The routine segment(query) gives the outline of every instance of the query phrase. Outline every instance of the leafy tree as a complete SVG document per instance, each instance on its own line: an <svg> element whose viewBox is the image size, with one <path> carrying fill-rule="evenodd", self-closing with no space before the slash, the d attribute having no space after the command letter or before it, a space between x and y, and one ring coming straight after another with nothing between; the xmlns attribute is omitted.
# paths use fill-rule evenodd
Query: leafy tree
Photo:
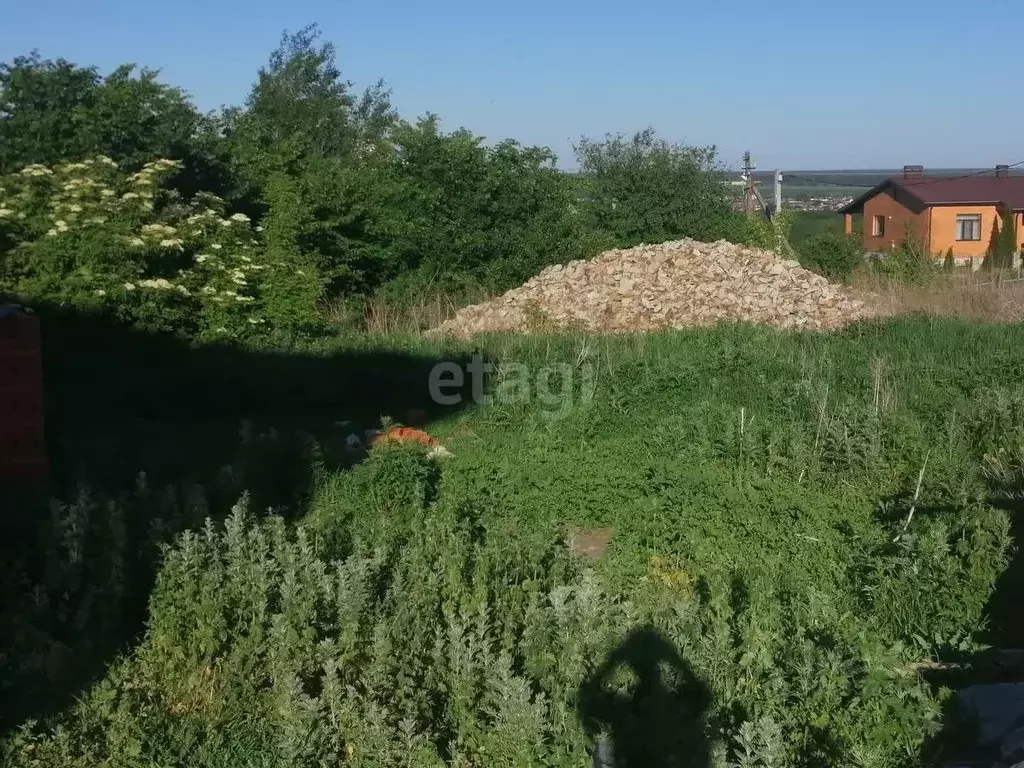
<svg viewBox="0 0 1024 768"><path fill-rule="evenodd" d="M34 54L15 58L11 63L0 64L0 173L7 174L33 162L46 164L72 157L77 159L95 148L95 136L88 115L101 81L95 68L81 68L61 58L56 61L44 60Z"/></svg>
<svg viewBox="0 0 1024 768"><path fill-rule="evenodd" d="M405 122L395 134L401 173L409 188L410 215L416 223L406 234L411 238L400 249L406 266L432 278L468 273L496 290L513 286L548 264L584 257L592 250L576 201L573 181L557 169L554 153L544 147L525 147L511 140L487 148L483 139L464 129L447 134L441 132L438 117L429 115L413 125Z"/></svg>
<svg viewBox="0 0 1024 768"><path fill-rule="evenodd" d="M215 117L200 114L182 89L159 82L158 72L126 63L104 77L93 67L80 67L63 59L47 60L34 53L0 65L0 173L10 173L32 163L47 165L99 155L107 156L133 170L158 156L182 161L183 168L172 185L188 197L201 189L221 193L227 181Z"/></svg>
<svg viewBox="0 0 1024 768"><path fill-rule="evenodd" d="M357 97L337 66L333 45L321 42L318 28L314 24L294 33L285 33L260 74L243 110L232 110L225 118L233 166L240 185L240 199L251 202L254 214L267 214L267 241L291 252L309 252L335 293L367 286L381 256L375 242L379 234L373 223L382 219L379 198L390 199L394 185L387 179L392 152L387 138L396 120L387 91L379 84Z"/></svg>
<svg viewBox="0 0 1024 768"><path fill-rule="evenodd" d="M1002 216L1002 223L992 259L992 266L998 269L1008 269L1012 268L1013 257L1017 250L1017 232L1014 214L1010 206L1006 204Z"/></svg>
<svg viewBox="0 0 1024 768"><path fill-rule="evenodd" d="M287 253L302 254L323 277L328 294L366 293L401 270L404 262L399 258L404 232L416 224L409 220L408 191L392 165L385 163L347 165L337 160L323 160L312 164L302 175L274 174L262 187L261 198L265 205L264 223L269 243Z"/></svg>
<svg viewBox="0 0 1024 768"><path fill-rule="evenodd" d="M341 156L352 141L348 118L355 101L335 64L333 47L329 44L316 47L318 33L315 27L308 27L295 34L285 33L278 48L271 53L268 64L261 69L243 112L239 113L232 132L232 151L238 169L258 183L265 181L273 173L299 174L313 159Z"/></svg>
<svg viewBox="0 0 1024 768"><path fill-rule="evenodd" d="M1001 221L994 223L989 245L982 266L987 269L1008 269L1012 268L1014 254L1017 250L1017 231L1014 216L1010 205L1004 205Z"/></svg>
<svg viewBox="0 0 1024 768"><path fill-rule="evenodd" d="M657 137L652 128L648 128L628 138L622 135L610 135L601 140L583 138L575 148L581 172L585 180L584 206L590 227L596 232L606 235L620 246L630 246L645 242L655 242L687 237L709 241L736 235L741 222L732 210L715 163L716 151L714 147L692 147L670 143Z"/></svg>
<svg viewBox="0 0 1024 768"><path fill-rule="evenodd" d="M294 33L284 33L279 45L270 55L268 64L261 69L243 110L233 110L230 125L232 155L237 169L253 183L259 184L280 171L295 177L308 170L310 165L325 159L363 159L382 149L396 120L389 94L380 83L368 89L359 97L353 94L351 83L343 79L336 62L335 49L330 43L320 43L320 32L315 24Z"/></svg>

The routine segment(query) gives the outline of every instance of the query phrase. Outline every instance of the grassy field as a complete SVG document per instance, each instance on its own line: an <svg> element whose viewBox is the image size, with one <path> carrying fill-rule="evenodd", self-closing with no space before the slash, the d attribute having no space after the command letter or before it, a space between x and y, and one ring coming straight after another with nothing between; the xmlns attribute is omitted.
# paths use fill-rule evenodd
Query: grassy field
<svg viewBox="0 0 1024 768"><path fill-rule="evenodd" d="M171 346L148 356L155 338L119 337L97 364L75 323L60 327L46 364L61 376L48 395L62 504L20 496L5 521L2 682L3 762L13 766L583 765L594 743L609 744L632 765L753 766L903 766L927 763L947 745L946 687L918 671L925 662L971 658L989 646L1012 647L1024 628L1014 606L1024 582L1011 545L1024 484L1024 396L1021 328L919 318L857 326L835 334L789 334L742 326L633 337L536 336L487 338L471 345L403 336L351 336L288 355ZM389 416L402 421L408 407L425 407L429 428L455 455L440 462L413 448L376 448L365 458L343 449L345 435ZM435 408L429 396L429 370L440 361L471 367L475 354L488 363L484 378L467 377L459 402Z"/></svg>
<svg viewBox="0 0 1024 768"><path fill-rule="evenodd" d="M833 212L799 211L791 213L792 224L790 234L790 242L798 251L805 244L816 236L825 233L842 234L844 230L843 217ZM858 221L856 231L859 231L860 222Z"/></svg>

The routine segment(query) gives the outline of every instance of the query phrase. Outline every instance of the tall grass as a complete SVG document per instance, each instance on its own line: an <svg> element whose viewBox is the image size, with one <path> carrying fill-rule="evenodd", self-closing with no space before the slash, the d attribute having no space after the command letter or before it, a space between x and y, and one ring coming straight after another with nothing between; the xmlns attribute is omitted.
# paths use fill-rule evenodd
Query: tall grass
<svg viewBox="0 0 1024 768"><path fill-rule="evenodd" d="M1017 271L1003 273L984 270L977 271L958 269L954 272L938 272L924 283L909 283L866 273L858 274L852 286L867 295L867 300L884 315L919 314L944 317L955 317L985 322L1014 323L1024 320L1024 281Z"/></svg>
<svg viewBox="0 0 1024 768"><path fill-rule="evenodd" d="M921 663L979 647L1011 545L1010 516L996 502L1017 492L1024 449L1024 387L1014 375L1024 334L1018 326L920 318L857 325L835 334L791 334L744 326L608 338L573 336L495 337L474 342L494 364L493 385L517 362L534 380L547 366L594 375L593 397L583 398L579 380L566 383L572 406L552 417L549 401L534 397L456 411L429 426L455 455L441 464L412 449L378 449L353 471L315 470L312 489L278 503L275 515L239 496L249 480L230 472L232 500L210 485L200 494L211 521L173 512L167 532L140 541L170 541L157 573L144 632L52 717L8 723L2 757L14 766L157 765L581 765L595 743L607 739L629 754L641 754L636 723L614 713L659 702L644 734L666 764L713 766L904 766L917 764L924 739L937 730L945 692L930 687L913 672ZM121 529L145 530L174 493L150 492L142 500L104 500L101 513L80 515L81 500L69 499L39 542L48 569L19 565L4 680L46 686L48 649L107 623L97 608L125 589L118 553L136 551ZM600 555L574 553L573 535L598 529L611 537ZM652 695L645 654L658 654L663 677ZM37 594L51 595L62 610L30 610ZM273 474L272 466L251 456L256 475ZM258 450L280 455L270 440Z"/></svg>
<svg viewBox="0 0 1024 768"><path fill-rule="evenodd" d="M486 301L493 295L481 287L446 290L425 286L422 291L405 291L399 294L391 293L382 293L366 298L355 300L335 301L326 308L326 314L332 325L343 330L353 330L387 336L397 334L417 333L431 329L452 318L461 307Z"/></svg>

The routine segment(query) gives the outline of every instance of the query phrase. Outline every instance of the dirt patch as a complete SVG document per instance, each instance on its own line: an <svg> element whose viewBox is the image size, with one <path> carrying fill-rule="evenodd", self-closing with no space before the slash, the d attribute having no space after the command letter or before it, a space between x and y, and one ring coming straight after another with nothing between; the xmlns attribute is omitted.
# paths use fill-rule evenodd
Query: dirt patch
<svg viewBox="0 0 1024 768"><path fill-rule="evenodd" d="M590 559L597 559L603 554L610 544L613 536L613 529L609 528L592 529L580 528L572 528L569 533L569 548L574 553Z"/></svg>

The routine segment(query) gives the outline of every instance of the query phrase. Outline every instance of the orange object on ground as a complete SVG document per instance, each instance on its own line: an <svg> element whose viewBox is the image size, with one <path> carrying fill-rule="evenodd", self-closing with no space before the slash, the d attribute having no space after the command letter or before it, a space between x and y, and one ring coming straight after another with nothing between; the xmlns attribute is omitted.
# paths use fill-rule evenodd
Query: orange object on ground
<svg viewBox="0 0 1024 768"><path fill-rule="evenodd" d="M430 447L438 446L439 442L424 431L408 427L394 427L371 439L371 445L375 445L382 442L396 442L404 444L417 443Z"/></svg>

